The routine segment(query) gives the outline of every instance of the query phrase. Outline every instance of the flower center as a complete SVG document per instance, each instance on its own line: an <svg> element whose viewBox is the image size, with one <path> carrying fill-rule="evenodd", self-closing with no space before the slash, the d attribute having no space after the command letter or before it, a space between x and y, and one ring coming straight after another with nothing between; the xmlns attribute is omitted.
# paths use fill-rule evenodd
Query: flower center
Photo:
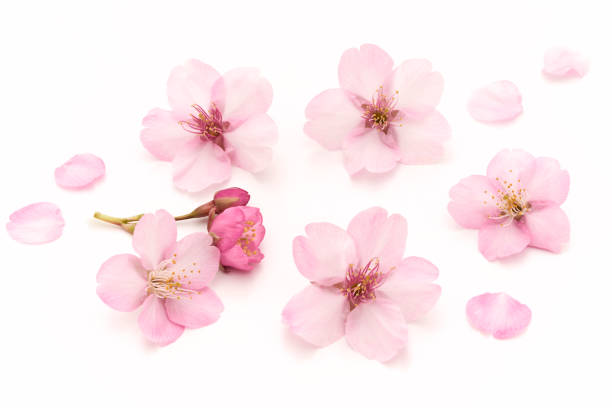
<svg viewBox="0 0 612 408"><path fill-rule="evenodd" d="M185 131L200 135L201 140L214 142L223 148L223 136L224 132L229 126L229 122L224 122L222 119L222 114L213 102L208 112L200 106L196 104L192 105L196 112L196 114L190 114L190 119L186 121L180 121L179 123Z"/></svg>
<svg viewBox="0 0 612 408"><path fill-rule="evenodd" d="M379 258L373 258L362 268L355 268L353 264L349 265L344 282L340 288L343 295L347 297L350 303L351 310L361 303L370 301L376 298L375 294L375 290L384 282L385 276L380 270Z"/></svg>
<svg viewBox="0 0 612 408"><path fill-rule="evenodd" d="M501 226L506 226L512 223L513 220L519 221L527 212L531 211L531 205L527 200L527 193L525 188L521 188L521 182L519 178L515 184L506 180L502 180L498 177L496 181L501 182L502 186L498 189L496 193L490 193L485 190L486 195L491 194L491 199L494 200L499 212L497 216L489 216L490 219L501 220L507 220L507 222L502 222ZM510 174L513 170L509 170ZM484 204L488 203L484 200Z"/></svg>
<svg viewBox="0 0 612 408"><path fill-rule="evenodd" d="M243 251L247 256L252 256L257 255L258 251L255 242L256 234L256 230L253 221L247 220L249 221L244 222L243 232L242 236L238 239L237 243Z"/></svg>
<svg viewBox="0 0 612 408"><path fill-rule="evenodd" d="M377 129L386 134L392 124L397 124L401 119L400 110L394 109L397 103L397 98L395 96L389 97L383 93L383 88L381 85L372 98L371 103L365 103L361 106L363 110L362 117L365 121L365 127ZM395 91L396 96L399 92Z"/></svg>
<svg viewBox="0 0 612 408"><path fill-rule="evenodd" d="M200 270L195 271L196 263L193 263L193 268L188 271L186 269L178 270L172 270L172 265L176 265L176 254L174 254L172 260L166 260L161 262L155 269L148 272L147 294L152 294L163 299L169 298L176 299L186 298L199 293L198 291L183 287L185 283L190 284L189 275L196 273L200 273Z"/></svg>

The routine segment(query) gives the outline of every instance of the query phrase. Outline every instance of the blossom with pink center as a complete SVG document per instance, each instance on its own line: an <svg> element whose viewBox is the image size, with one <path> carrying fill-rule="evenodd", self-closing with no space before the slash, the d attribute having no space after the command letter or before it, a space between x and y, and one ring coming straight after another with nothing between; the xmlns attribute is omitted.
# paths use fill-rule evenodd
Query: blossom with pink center
<svg viewBox="0 0 612 408"><path fill-rule="evenodd" d="M259 209L255 207L243 206L235 206L227 209L213 219L212 224L209 229L210 234L214 237L216 246L218 247L221 253L221 263L224 267L228 267L236 270L251 271L265 257L259 247L265 235L265 229L262 223L263 219Z"/></svg>
<svg viewBox="0 0 612 408"><path fill-rule="evenodd" d="M338 71L340 88L325 90L310 101L305 111L308 121L304 127L304 132L329 150L343 150L345 168L352 175L364 169L373 173L383 173L392 170L398 164L427 164L440 161L443 154L443 142L450 137L450 128L444 117L435 109L440 99L443 88L443 79L439 72L432 72L432 64L426 60L406 60L394 69L391 57L376 45L366 44L357 49L353 48L345 51L340 60Z"/></svg>
<svg viewBox="0 0 612 408"><path fill-rule="evenodd" d="M400 215L394 214L389 216L383 208L374 207L357 214L352 220L346 230L329 223L313 223L306 226L306 236L298 236L293 243L293 254L297 269L312 283L292 298L282 312L283 319L293 333L315 346L323 347L333 343L344 336L351 347L368 358L383 362L392 359L406 344L408 332L408 322L419 319L436 305L441 289L434 281L438 276L438 269L427 260L417 257L403 258L407 232L406 220Z"/></svg>
<svg viewBox="0 0 612 408"><path fill-rule="evenodd" d="M158 159L172 162L174 183L179 188L191 192L200 191L212 185L224 182L230 178L232 164L251 172L260 172L270 163L278 134L276 125L266 113L272 101L272 88L268 81L259 75L258 70L251 68L240 68L229 71L222 76L210 66L197 60L190 60L172 71L167 84L168 99L171 110L152 109L143 120L142 143Z"/></svg>
<svg viewBox="0 0 612 408"><path fill-rule="evenodd" d="M207 286L214 277L219 267L219 251L212 243L212 239L207 233L193 233L176 242L177 230L174 218L166 211L160 210L153 214L145 214L136 225L133 238L133 247L140 257L129 254L116 255L104 262L97 275L97 294L107 305L119 311L132 311L143 305L138 321L141 330L147 339L162 346L172 343L182 334L185 328L199 328L216 322L223 310L223 305L215 293Z"/></svg>
<svg viewBox="0 0 612 408"><path fill-rule="evenodd" d="M449 191L451 201L448 206L448 210L457 223L464 227L479 230L479 250L490 261L519 253L529 246L559 252L569 240L570 232L569 219L560 207L566 199L569 189L569 173L561 169L557 160L544 157L536 158L522 150L503 150L496 155L488 165L486 176L473 175L463 179Z"/></svg>

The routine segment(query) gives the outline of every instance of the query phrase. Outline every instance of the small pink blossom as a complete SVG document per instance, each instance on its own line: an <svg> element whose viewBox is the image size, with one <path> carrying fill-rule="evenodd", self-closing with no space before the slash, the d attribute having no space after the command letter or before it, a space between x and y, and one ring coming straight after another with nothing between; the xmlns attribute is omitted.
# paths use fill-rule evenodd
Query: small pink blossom
<svg viewBox="0 0 612 408"><path fill-rule="evenodd" d="M505 293L485 293L469 300L466 306L466 313L468 320L473 327L486 334L492 334L494 338L501 339L508 339L516 336L522 333L527 327L531 320L531 310L525 305L520 303Z"/></svg>
<svg viewBox="0 0 612 408"><path fill-rule="evenodd" d="M313 98L306 108L305 114L308 120L304 127L304 132L329 150L343 150L345 168L352 175L364 169L373 173L385 173L395 168L398 162L404 164L426 164L440 161L443 154L443 142L450 137L450 127L442 115L435 110L443 91L443 80L440 73L432 71L432 64L426 60L406 60L394 69L391 57L376 45L366 44L357 49L353 47L343 53L338 70L340 88L326 90Z"/></svg>
<svg viewBox="0 0 612 408"><path fill-rule="evenodd" d="M261 171L270 163L278 133L276 125L266 113L272 101L272 88L268 81L259 75L258 70L251 68L240 68L232 70L221 76L212 67L197 60L190 60L172 71L167 84L167 93L171 110L152 109L143 120L142 143L158 159L173 162L174 182L178 188L192 192L202 190L212 185L224 182L230 178L232 164L251 172Z"/></svg>
<svg viewBox="0 0 612 408"><path fill-rule="evenodd" d="M259 209L254 207L244 206L230 207L214 218L208 232L215 238L215 244L219 249L221 253L221 264L225 267L245 271L251 271L265 257L259 247L265 235L265 229L262 223L263 219Z"/></svg>
<svg viewBox="0 0 612 408"><path fill-rule="evenodd" d="M245 206L250 201L250 196L248 192L240 188L236 187L231 187L216 192L214 196L213 201L218 213L230 207Z"/></svg>
<svg viewBox="0 0 612 408"><path fill-rule="evenodd" d="M586 57L579 53L569 49L561 47L555 47L548 50L544 57L543 67L542 72L546 75L555 78L561 78L582 77L588 72L588 61Z"/></svg>
<svg viewBox="0 0 612 408"><path fill-rule="evenodd" d="M528 246L545 249L554 252L560 252L564 244L569 241L570 231L569 220L560 206L566 199L569 189L569 173L561 169L557 160L543 157L537 158L522 150L503 150L497 154L489 164L486 176L473 175L463 179L449 191L451 201L448 206L448 210L457 223L464 227L479 230L479 250L490 261L520 253Z"/></svg>
<svg viewBox="0 0 612 408"><path fill-rule="evenodd" d="M10 215L10 221L6 224L6 228L10 236L16 241L27 244L44 244L58 239L62 234L65 223L61 211L55 204L46 202L31 204L16 211Z"/></svg>
<svg viewBox="0 0 612 408"><path fill-rule="evenodd" d="M219 268L219 251L212 243L212 239L207 233L193 233L176 242L177 230L174 218L166 211L160 210L153 214L145 214L136 225L133 238L133 247L140 257L129 254L116 255L107 260L101 267L97 275L97 295L110 307L119 311L130 312L143 305L138 321L141 330L147 339L161 346L167 345L175 341L183 332L185 328L199 328L216 322L223 310L223 305L218 297L208 286Z"/></svg>
<svg viewBox="0 0 612 408"><path fill-rule="evenodd" d="M55 170L55 179L58 186L70 189L77 189L86 188L105 175L105 164L100 158L92 154L78 154L73 157Z"/></svg>
<svg viewBox="0 0 612 408"><path fill-rule="evenodd" d="M351 347L368 358L383 362L391 359L404 347L407 340L408 322L419 319L436 305L441 289L434 281L438 276L438 269L427 260L417 257L403 258L407 232L406 219L396 214L389 216L383 208L374 207L357 214L350 223L347 231L328 223L313 223L306 226L306 236L299 236L293 240L293 254L297 269L312 283L291 299L282 312L283 319L292 332L315 346L323 347L333 343L344 336Z"/></svg>
<svg viewBox="0 0 612 408"><path fill-rule="evenodd" d="M477 120L483 122L503 122L511 120L515 118L523 112L522 101L522 97L517 86L513 83L506 80L491 83L475 91L468 102L468 110L472 117Z"/></svg>

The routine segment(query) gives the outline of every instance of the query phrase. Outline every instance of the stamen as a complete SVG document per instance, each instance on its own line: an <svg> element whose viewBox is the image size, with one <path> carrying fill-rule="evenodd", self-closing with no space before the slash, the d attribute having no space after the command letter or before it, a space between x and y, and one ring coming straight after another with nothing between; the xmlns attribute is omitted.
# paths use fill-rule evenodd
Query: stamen
<svg viewBox="0 0 612 408"><path fill-rule="evenodd" d="M374 128L379 130L386 134L392 124L397 124L401 125L399 122L402 118L399 110L394 109L397 103L397 96L389 97L383 93L383 88L381 85L377 90L370 103L366 103L362 105L363 113L361 117L365 120L365 128ZM396 96L399 92L395 90Z"/></svg>
<svg viewBox="0 0 612 408"><path fill-rule="evenodd" d="M531 205L527 199L527 193L525 188L521 188L521 181L519 178L515 183L504 180L500 180L498 176L495 181L501 182L501 188L497 190L496 194L490 194L487 190L483 191L485 195L496 201L495 205L498 209L498 216L490 216L487 218L494 220L508 220L499 224L503 227L510 225L514 221L519 221L527 212L531 211ZM508 173L513 173L511 168Z"/></svg>
<svg viewBox="0 0 612 408"><path fill-rule="evenodd" d="M200 106L196 104L192 105L196 112L196 114L190 114L191 118L187 121L178 121L179 125L186 131L194 134L198 134L203 141L211 141L217 144L223 148L223 136L224 132L229 126L229 122L223 122L221 112L213 102L208 112Z"/></svg>
<svg viewBox="0 0 612 408"><path fill-rule="evenodd" d="M349 265L344 283L340 289L343 295L347 297L350 303L351 310L355 308L358 304L376 299L375 289L382 285L386 277L380 269L380 263L378 258L373 258L362 268L355 268L353 264Z"/></svg>
<svg viewBox="0 0 612 408"><path fill-rule="evenodd" d="M173 258L172 261L166 260L160 263L157 268L148 272L148 278L147 293L152 294L162 299L180 299L191 298L194 294L198 294L198 291L182 287L186 283L180 281L187 279L187 275L182 275L171 269L171 266L177 264ZM187 281L187 284L191 284L191 281Z"/></svg>

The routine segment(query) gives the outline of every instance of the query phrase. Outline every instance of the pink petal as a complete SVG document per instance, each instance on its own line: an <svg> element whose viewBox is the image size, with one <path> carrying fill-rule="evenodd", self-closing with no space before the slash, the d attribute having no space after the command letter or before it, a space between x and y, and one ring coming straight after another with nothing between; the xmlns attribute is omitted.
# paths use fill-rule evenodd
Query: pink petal
<svg viewBox="0 0 612 408"><path fill-rule="evenodd" d="M352 48L344 52L341 58L338 69L338 74L340 86L345 90L353 93L368 101L376 92L379 87L384 85L385 81L392 71L393 67L393 61L387 53L376 45L368 44L364 44L358 49Z"/></svg>
<svg viewBox="0 0 612 408"><path fill-rule="evenodd" d="M443 78L439 72L432 72L432 65L428 60L420 59L413 59L405 61L396 68L392 77L391 82L388 86L389 92L394 92L397 99L397 107L405 112L412 117L421 117L428 114L433 111L438 104L440 100L444 86Z"/></svg>
<svg viewBox="0 0 612 408"><path fill-rule="evenodd" d="M219 73L212 67L198 60L192 59L187 61L184 65L174 68L169 77L167 85L167 91L169 103L173 111L186 119L193 110L191 105L196 104L205 109L209 109L213 85L220 77Z"/></svg>
<svg viewBox="0 0 612 408"><path fill-rule="evenodd" d="M451 201L448 205L448 210L451 215L458 224L465 228L471 228L478 229L491 222L490 217L494 217L498 215L499 211L496 205L496 199L492 198L496 193L499 188L498 184L486 176L473 175L463 179L456 185L452 187L449 193Z"/></svg>
<svg viewBox="0 0 612 408"><path fill-rule="evenodd" d="M215 244L222 252L236 245L236 243L242 236L244 227L244 223L246 220L246 215L241 207L233 207L226 210L214 218L214 221L209 231L213 234L219 237L219 238Z"/></svg>
<svg viewBox="0 0 612 408"><path fill-rule="evenodd" d="M166 299L165 306L168 318L173 322L179 325L192 329L199 328L212 324L218 320L224 308L223 304L214 291L208 288L204 288L197 293L185 298L177 299Z"/></svg>
<svg viewBox="0 0 612 408"><path fill-rule="evenodd" d="M304 127L304 132L310 137L318 142L326 148L330 150L336 150L341 149L344 141L349 134L353 134L358 127L364 128L364 119L361 118L361 111L357 108L353 102L354 95L342 89L329 89L314 97L307 106L305 113L308 120Z"/></svg>
<svg viewBox="0 0 612 408"><path fill-rule="evenodd" d="M184 288L197 290L205 287L211 282L219 268L220 253L218 248L212 245L212 239L210 235L203 232L189 234L165 251L163 258L173 261L168 267L171 271L176 271L177 281Z"/></svg>
<svg viewBox="0 0 612 408"><path fill-rule="evenodd" d="M284 323L288 325L291 331L306 341L318 347L322 347L332 344L344 335L346 318L349 311L349 304L339 290L334 288L323 288L316 285L310 285L294 296L285 307L282 313Z"/></svg>
<svg viewBox="0 0 612 408"><path fill-rule="evenodd" d="M60 167L56 168L55 173L55 178L57 185L64 188L77 189L87 187L97 180L104 176L105 172L105 166L103 161L98 157L92 154L80 154L74 156Z"/></svg>
<svg viewBox="0 0 612 408"><path fill-rule="evenodd" d="M361 266L364 266L371 258L378 258L380 262L381 271L387 272L392 268L400 264L404 253L407 234L407 223L403 216L396 214L387 217L387 211L379 207L374 207L363 211L356 215L351 221L348 227L348 232L355 242Z"/></svg>
<svg viewBox="0 0 612 408"><path fill-rule="evenodd" d="M517 149L512 150L506 149L501 151L492 159L487 168L487 176L501 184L506 180L506 184L512 184L515 186L526 187L527 180L531 179L533 172L534 166L533 166L535 158L530 154L523 150Z"/></svg>
<svg viewBox="0 0 612 408"><path fill-rule="evenodd" d="M588 60L582 54L563 47L555 47L550 49L545 53L542 73L555 78L582 77L588 72Z"/></svg>
<svg viewBox="0 0 612 408"><path fill-rule="evenodd" d="M492 224L485 226L479 230L479 249L486 259L490 261L506 257L522 252L529 244L530 238L528 233L518 226L517 222L513 222L508 225L500 224Z"/></svg>
<svg viewBox="0 0 612 408"><path fill-rule="evenodd" d="M179 123L180 121L188 118L188 116L181 116L173 112L155 108L150 111L145 117L142 122L143 128L140 134L141 141L145 148L158 159L166 161L171 161L182 146L197 136L184 130Z"/></svg>
<svg viewBox="0 0 612 408"><path fill-rule="evenodd" d="M370 130L365 133L360 135L350 137L345 140L343 146L344 152L344 164L347 171L352 175L364 169L372 173L384 173L394 169L401 158L401 155L397 148L393 148L382 142L378 130Z"/></svg>
<svg viewBox="0 0 612 408"><path fill-rule="evenodd" d="M163 300L151 294L144 302L143 309L138 318L138 323L145 337L152 342L160 346L164 346L172 343L180 337L184 330L184 326L176 324L169 320Z"/></svg>
<svg viewBox="0 0 612 408"><path fill-rule="evenodd" d="M120 254L112 257L102 264L97 274L96 278L98 285L96 291L102 301L115 310L126 312L132 311L139 307L144 301L147 296L147 286L146 271L142 266L139 258L130 254Z"/></svg>
<svg viewBox="0 0 612 408"><path fill-rule="evenodd" d="M229 132L225 133L226 147L229 152L229 156L232 162L237 166L254 173L261 171L267 167L272 160L273 154L273 150L272 146L277 143L278 135L278 130L276 124L266 113L253 115L239 126L239 127Z"/></svg>
<svg viewBox="0 0 612 408"><path fill-rule="evenodd" d="M541 157L534 160L533 167L525 184L527 189L528 197L530 202L538 201L560 205L566 200L569 190L569 182L570 184L569 173L565 170L561 170L559 163L556 159Z"/></svg>
<svg viewBox="0 0 612 408"><path fill-rule="evenodd" d="M183 190L190 192L195 192L203 190L212 185L224 182L230 178L231 174L231 161L225 152L217 145L211 142L203 142L197 139L182 146L177 153L173 160L173 177L175 186Z"/></svg>
<svg viewBox="0 0 612 408"><path fill-rule="evenodd" d="M413 321L421 318L435 306L441 293L441 289L439 285L432 283L438 276L438 269L431 263L425 259L417 257L410 257L403 260L401 264L395 269L389 273L383 284L376 292L381 293L400 307L406 321Z"/></svg>
<svg viewBox="0 0 612 408"><path fill-rule="evenodd" d="M473 327L486 334L491 334L498 339L506 339L514 337L523 332L529 324L531 319L531 310L525 305L520 303L505 293L485 293L469 300L466 306L466 312L468 320Z"/></svg>
<svg viewBox="0 0 612 408"><path fill-rule="evenodd" d="M45 202L31 204L16 211L10 215L10 221L5 225L10 236L16 241L27 244L41 244L50 242L58 239L61 235L65 224L60 209L54 204Z"/></svg>
<svg viewBox="0 0 612 408"><path fill-rule="evenodd" d="M501 122L513 119L522 113L522 97L516 85L509 81L504 80L491 83L475 91L468 103L468 111L474 119L484 122Z"/></svg>
<svg viewBox="0 0 612 408"><path fill-rule="evenodd" d="M177 234L176 222L171 214L164 210L159 210L154 214L145 214L136 225L133 236L133 246L136 252L141 256L141 260L143 267L147 270L151 270L158 266L161 261L165 259L165 253L175 245Z"/></svg>
<svg viewBox="0 0 612 408"><path fill-rule="evenodd" d="M346 340L351 347L362 354L367 358L385 362L393 358L406 344L408 337L408 327L399 306L379 295L372 303L362 303L349 313L346 323Z"/></svg>
<svg viewBox="0 0 612 408"><path fill-rule="evenodd" d="M531 239L529 245L530 246L545 249L554 252L561 252L564 243L569 242L570 234L570 225L567 215L558 206L554 206L533 210L524 216L525 223Z"/></svg>
<svg viewBox="0 0 612 408"><path fill-rule="evenodd" d="M434 111L424 117L419 119L408 119L403 122L401 126L397 126L393 129L397 136L397 142L401 156L401 163L406 164L430 164L438 162L442 159L444 152L443 143L450 138L451 132L450 126L444 117L436 111Z"/></svg>
<svg viewBox="0 0 612 408"><path fill-rule="evenodd" d="M216 81L213 88L213 99L217 106L222 111L224 121L229 121L231 128L237 126L241 123L254 115L266 113L272 103L273 93L271 85L266 79L262 77L258 69L252 68L236 68L224 74L223 77Z"/></svg>
<svg viewBox="0 0 612 408"><path fill-rule="evenodd" d="M348 233L342 229L330 223L311 223L306 226L307 237L301 236L296 237L293 242L293 254L295 263L301 274L311 281L323 285L331 285L344 281L348 265L357 263L358 259L354 242Z"/></svg>

